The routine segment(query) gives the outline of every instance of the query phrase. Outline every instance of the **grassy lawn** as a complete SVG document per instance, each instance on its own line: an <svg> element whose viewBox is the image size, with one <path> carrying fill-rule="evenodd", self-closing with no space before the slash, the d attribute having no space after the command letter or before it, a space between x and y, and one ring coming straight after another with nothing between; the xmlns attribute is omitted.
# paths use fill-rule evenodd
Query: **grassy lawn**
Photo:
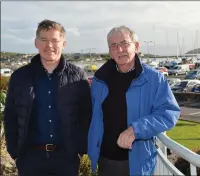
<svg viewBox="0 0 200 176"><path fill-rule="evenodd" d="M179 120L175 127L166 133L172 139L184 146L192 150L195 149L199 148L200 150L200 125L199 123L195 123L181 120Z"/></svg>

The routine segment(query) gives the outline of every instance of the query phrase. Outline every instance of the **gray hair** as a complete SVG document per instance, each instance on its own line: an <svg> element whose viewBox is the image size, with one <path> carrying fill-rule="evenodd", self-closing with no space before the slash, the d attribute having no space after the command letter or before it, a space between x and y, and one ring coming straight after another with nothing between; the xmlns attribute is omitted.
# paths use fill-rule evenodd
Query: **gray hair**
<svg viewBox="0 0 200 176"><path fill-rule="evenodd" d="M133 42L138 42L138 36L137 35L133 30L126 26L116 26L118 27L113 27L107 35L107 42L109 42L109 38L115 33L117 32L118 33L123 33L121 34L127 33L130 37Z"/></svg>

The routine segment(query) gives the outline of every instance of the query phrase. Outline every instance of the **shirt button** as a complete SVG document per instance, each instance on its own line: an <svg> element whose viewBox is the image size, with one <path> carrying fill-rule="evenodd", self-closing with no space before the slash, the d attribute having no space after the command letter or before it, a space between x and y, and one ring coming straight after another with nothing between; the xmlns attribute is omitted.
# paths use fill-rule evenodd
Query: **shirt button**
<svg viewBox="0 0 200 176"><path fill-rule="evenodd" d="M49 105L49 108L51 108L51 105Z"/></svg>
<svg viewBox="0 0 200 176"><path fill-rule="evenodd" d="M49 95L51 92L52 91L48 91Z"/></svg>
<svg viewBox="0 0 200 176"><path fill-rule="evenodd" d="M51 122L51 120L48 121Z"/></svg>
<svg viewBox="0 0 200 176"><path fill-rule="evenodd" d="M53 137L53 135L50 135L50 137Z"/></svg>

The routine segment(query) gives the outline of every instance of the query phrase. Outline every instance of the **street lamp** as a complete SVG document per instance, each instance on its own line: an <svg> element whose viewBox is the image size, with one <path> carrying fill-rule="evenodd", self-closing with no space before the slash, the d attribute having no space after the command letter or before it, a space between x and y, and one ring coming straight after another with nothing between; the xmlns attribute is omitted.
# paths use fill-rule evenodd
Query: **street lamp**
<svg viewBox="0 0 200 176"><path fill-rule="evenodd" d="M149 57L148 44L153 42L151 41L144 41L145 44L146 42L147 54L148 54L147 63L149 63Z"/></svg>
<svg viewBox="0 0 200 176"><path fill-rule="evenodd" d="M92 66L91 51L97 49L95 48L89 48L90 60L90 66Z"/></svg>
<svg viewBox="0 0 200 176"><path fill-rule="evenodd" d="M97 49L95 48L89 48L90 60L91 58L91 51Z"/></svg>
<svg viewBox="0 0 200 176"><path fill-rule="evenodd" d="M92 52L91 54L92 50L95 50L97 48L83 48L85 49L81 49L81 53L82 55L84 50L89 50L89 56L91 62L91 58Z"/></svg>

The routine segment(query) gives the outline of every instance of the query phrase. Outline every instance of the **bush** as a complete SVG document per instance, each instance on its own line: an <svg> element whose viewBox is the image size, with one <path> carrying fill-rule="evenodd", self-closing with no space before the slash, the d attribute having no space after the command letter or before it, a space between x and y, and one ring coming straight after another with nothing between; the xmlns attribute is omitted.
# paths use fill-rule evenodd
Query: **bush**
<svg viewBox="0 0 200 176"><path fill-rule="evenodd" d="M11 77L9 77L1 76L0 79L0 91L5 90L3 91L7 91L8 87L9 78Z"/></svg>
<svg viewBox="0 0 200 176"><path fill-rule="evenodd" d="M1 143L0 144L2 148L2 144L3 144L5 139L4 132L3 117L3 112L5 104L6 95L6 91L4 90L0 90L0 133Z"/></svg>
<svg viewBox="0 0 200 176"><path fill-rule="evenodd" d="M178 158L174 165L176 166L176 168L180 170L184 175L189 176L190 176L190 163L184 159L180 157L178 157ZM200 147L199 149L195 149L194 151L195 153L200 154ZM200 168L197 167L197 176L200 176Z"/></svg>
<svg viewBox="0 0 200 176"><path fill-rule="evenodd" d="M97 176L97 174L95 173L93 174L92 172L90 159L89 159L88 155L83 155L83 156L80 163L79 172L79 176Z"/></svg>

